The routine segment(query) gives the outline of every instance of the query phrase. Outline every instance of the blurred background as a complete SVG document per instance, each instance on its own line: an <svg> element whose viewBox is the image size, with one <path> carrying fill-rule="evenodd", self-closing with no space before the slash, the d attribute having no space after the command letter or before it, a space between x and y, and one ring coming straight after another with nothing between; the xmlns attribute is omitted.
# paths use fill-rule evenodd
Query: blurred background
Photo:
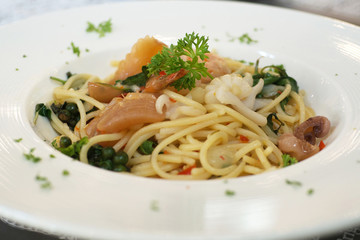
<svg viewBox="0 0 360 240"><path fill-rule="evenodd" d="M360 0L256 0L248 1L242 0L241 2L249 2L257 4L263 4L293 9L316 14L338 19L344 21L360 26ZM32 16L50 12L89 5L123 1L125 0L0 0L0 26L20 20L25 19ZM77 239L66 236L50 236L40 233L33 232L31 229L16 225L16 223L9 222L0 216L0 239L8 240L44 240L67 239ZM342 232L331 236L317 236L309 240L360 240L360 228L356 228L346 229Z"/></svg>
<svg viewBox="0 0 360 240"><path fill-rule="evenodd" d="M358 25L360 25L360 0L251 0L242 0L242 2L249 2L284 7L313 13L335 18ZM54 0L0 0L0 24L4 24L46 12L94 4L99 4L103 3L125 1L123 0L60 0L62 1Z"/></svg>

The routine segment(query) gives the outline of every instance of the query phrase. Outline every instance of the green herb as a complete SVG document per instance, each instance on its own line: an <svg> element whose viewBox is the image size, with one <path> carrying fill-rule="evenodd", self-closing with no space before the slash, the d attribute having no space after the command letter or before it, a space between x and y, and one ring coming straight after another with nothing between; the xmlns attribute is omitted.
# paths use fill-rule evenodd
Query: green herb
<svg viewBox="0 0 360 240"><path fill-rule="evenodd" d="M66 80L63 80L59 78L52 76L50 76L50 79L58 82L64 85L66 82Z"/></svg>
<svg viewBox="0 0 360 240"><path fill-rule="evenodd" d="M158 212L160 210L158 201L154 200L152 201L151 201L150 205L150 209L153 211Z"/></svg>
<svg viewBox="0 0 360 240"><path fill-rule="evenodd" d="M183 69L187 72L186 75L175 81L171 85L175 87L177 90L186 89L191 90L195 85L195 81L207 76L212 78L211 74L207 71L204 60L209 57L204 54L209 53L208 46L208 39L193 32L192 34L186 34L184 38L177 41L177 45L170 44L170 47L164 47L161 52L152 57L151 62L147 66L148 72L148 76L157 75L163 70L168 75L179 71ZM190 59L185 61L180 57L186 56ZM200 58L203 62L198 62Z"/></svg>
<svg viewBox="0 0 360 240"><path fill-rule="evenodd" d="M20 138L17 138L19 139L14 139L14 141L18 143L22 141L24 139Z"/></svg>
<svg viewBox="0 0 360 240"><path fill-rule="evenodd" d="M71 174L70 173L68 170L63 170L62 173L63 176L67 176Z"/></svg>
<svg viewBox="0 0 360 240"><path fill-rule="evenodd" d="M294 180L290 180L286 179L286 184L298 187L302 186L302 183L298 181Z"/></svg>
<svg viewBox="0 0 360 240"><path fill-rule="evenodd" d="M277 113L272 113L267 116L267 126L276 134L278 134L279 129L280 131L281 126L285 125L284 124L284 123L280 121L276 114ZM278 124L278 128L274 128L274 118Z"/></svg>
<svg viewBox="0 0 360 240"><path fill-rule="evenodd" d="M23 57L24 58L26 58L28 56L24 54Z"/></svg>
<svg viewBox="0 0 360 240"><path fill-rule="evenodd" d="M39 115L45 117L49 119L47 120L51 120L51 110L48 108L47 108L45 104L41 103L40 103L35 106L35 114L34 119L33 121L35 125L37 121Z"/></svg>
<svg viewBox="0 0 360 240"><path fill-rule="evenodd" d="M259 42L258 41L253 39L246 33L244 34L237 39L242 43L250 44L255 43Z"/></svg>
<svg viewBox="0 0 360 240"><path fill-rule="evenodd" d="M80 54L80 50L78 46L74 46L76 45L72 42L71 43L71 48L74 54L76 54L79 58Z"/></svg>
<svg viewBox="0 0 360 240"><path fill-rule="evenodd" d="M154 149L154 145L156 145L155 142L148 140L144 141L139 147L139 150L142 154L147 155L151 154L152 153Z"/></svg>
<svg viewBox="0 0 360 240"><path fill-rule="evenodd" d="M19 71L19 68L15 68L15 71Z"/></svg>
<svg viewBox="0 0 360 240"><path fill-rule="evenodd" d="M24 155L26 159L35 163L39 162L40 160L41 162L41 158L34 155L33 153L35 150L35 148L31 148L28 154L23 153L25 154Z"/></svg>
<svg viewBox="0 0 360 240"><path fill-rule="evenodd" d="M308 195L312 195L314 193L314 189L310 188L312 189L308 189L307 193Z"/></svg>
<svg viewBox="0 0 360 240"><path fill-rule="evenodd" d="M283 99L280 103L280 105L283 111L286 112L285 106L287 105L290 99L290 97L287 97Z"/></svg>
<svg viewBox="0 0 360 240"><path fill-rule="evenodd" d="M110 33L112 30L112 26L111 19L107 20L100 23L99 23L97 27L92 23L91 22L87 22L88 26L86 30L88 32L95 32L99 34L99 37L104 37L106 33Z"/></svg>
<svg viewBox="0 0 360 240"><path fill-rule="evenodd" d="M282 157L283 163L283 167L286 167L297 163L298 162L296 158L292 157L291 156L287 154L283 154Z"/></svg>
<svg viewBox="0 0 360 240"><path fill-rule="evenodd" d="M121 85L126 85L130 86L135 85L141 87L141 86L145 86L148 79L148 75L149 73L146 66L143 66L142 68L142 72L135 75L129 77L124 80L120 81L122 80L115 81L118 83L123 84Z"/></svg>
<svg viewBox="0 0 360 240"><path fill-rule="evenodd" d="M299 88L295 79L289 76L288 75L283 65L271 65L263 67L259 72L259 60L261 59L258 59L255 64L255 72L253 75L254 82L253 84L254 86L258 83L260 79L264 79L264 85L273 84L283 86L287 86L285 85L290 84L292 91L299 92ZM266 69L270 71L265 71Z"/></svg>
<svg viewBox="0 0 360 240"><path fill-rule="evenodd" d="M235 192L231 190L226 190L225 193L226 196L234 196L235 194Z"/></svg>
<svg viewBox="0 0 360 240"><path fill-rule="evenodd" d="M35 179L39 182L41 183L40 187L44 189L48 189L52 188L52 184L51 183L48 179L48 178L43 176L37 175L36 175Z"/></svg>
<svg viewBox="0 0 360 240"><path fill-rule="evenodd" d="M49 157L52 158L56 158L56 156L52 154L50 154Z"/></svg>

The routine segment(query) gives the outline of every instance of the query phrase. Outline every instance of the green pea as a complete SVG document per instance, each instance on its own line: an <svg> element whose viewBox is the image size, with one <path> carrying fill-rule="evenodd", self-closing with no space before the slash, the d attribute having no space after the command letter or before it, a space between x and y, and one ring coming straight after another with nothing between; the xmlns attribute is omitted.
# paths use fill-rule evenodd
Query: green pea
<svg viewBox="0 0 360 240"><path fill-rule="evenodd" d="M71 145L72 143L71 139L70 138L66 136L62 136L60 139L60 146L61 148L65 148Z"/></svg>
<svg viewBox="0 0 360 240"><path fill-rule="evenodd" d="M128 168L126 166L119 164L121 165L116 165L113 169L113 171L120 172L124 172L128 171Z"/></svg>
<svg viewBox="0 0 360 240"><path fill-rule="evenodd" d="M66 122L69 121L71 117L71 113L67 110L66 109L62 109L62 111L61 109L58 115L58 117L62 122Z"/></svg>
<svg viewBox="0 0 360 240"><path fill-rule="evenodd" d="M116 165L120 164L122 165L126 165L128 161L128 157L127 153L123 152L125 151L121 151L117 153L116 154L113 158L113 163Z"/></svg>
<svg viewBox="0 0 360 240"><path fill-rule="evenodd" d="M68 124L68 126L72 129L74 129L78 121L75 119L69 119Z"/></svg>
<svg viewBox="0 0 360 240"><path fill-rule="evenodd" d="M113 168L113 166L111 160L104 160L106 161L101 161L98 166L101 168L108 170L112 170Z"/></svg>
<svg viewBox="0 0 360 240"><path fill-rule="evenodd" d="M60 112L62 105L63 104L56 104L54 103L50 106L52 110L55 114L58 114Z"/></svg>
<svg viewBox="0 0 360 240"><path fill-rule="evenodd" d="M73 115L78 113L78 108L76 104L74 103L67 103L65 109L71 113L72 115L73 113Z"/></svg>
<svg viewBox="0 0 360 240"><path fill-rule="evenodd" d="M102 149L102 155L103 159L112 159L115 155L115 150L111 147L106 147Z"/></svg>

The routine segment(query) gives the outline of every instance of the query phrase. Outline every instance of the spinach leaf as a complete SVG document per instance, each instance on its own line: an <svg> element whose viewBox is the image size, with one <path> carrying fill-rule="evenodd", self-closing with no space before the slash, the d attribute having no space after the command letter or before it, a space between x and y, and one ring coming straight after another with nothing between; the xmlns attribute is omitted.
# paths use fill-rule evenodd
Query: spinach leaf
<svg viewBox="0 0 360 240"><path fill-rule="evenodd" d="M278 134L279 129L284 125L284 123L280 121L276 114L277 113L272 113L267 116L267 126L276 134ZM274 125L273 118L275 118L275 119L278 123L279 124L278 128L274 129Z"/></svg>

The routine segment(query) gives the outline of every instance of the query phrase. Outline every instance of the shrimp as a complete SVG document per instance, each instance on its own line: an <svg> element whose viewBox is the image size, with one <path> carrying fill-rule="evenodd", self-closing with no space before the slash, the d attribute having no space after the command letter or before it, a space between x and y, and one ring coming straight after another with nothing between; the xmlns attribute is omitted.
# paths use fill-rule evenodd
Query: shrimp
<svg viewBox="0 0 360 240"><path fill-rule="evenodd" d="M226 62L223 58L218 55L214 53L207 53L208 58L206 59L205 60L205 66L208 70L208 71L214 78L222 76L226 74L230 74L231 73L231 69L228 66ZM208 77L202 77L201 80L202 83L208 83L212 80L211 78L207 76Z"/></svg>

